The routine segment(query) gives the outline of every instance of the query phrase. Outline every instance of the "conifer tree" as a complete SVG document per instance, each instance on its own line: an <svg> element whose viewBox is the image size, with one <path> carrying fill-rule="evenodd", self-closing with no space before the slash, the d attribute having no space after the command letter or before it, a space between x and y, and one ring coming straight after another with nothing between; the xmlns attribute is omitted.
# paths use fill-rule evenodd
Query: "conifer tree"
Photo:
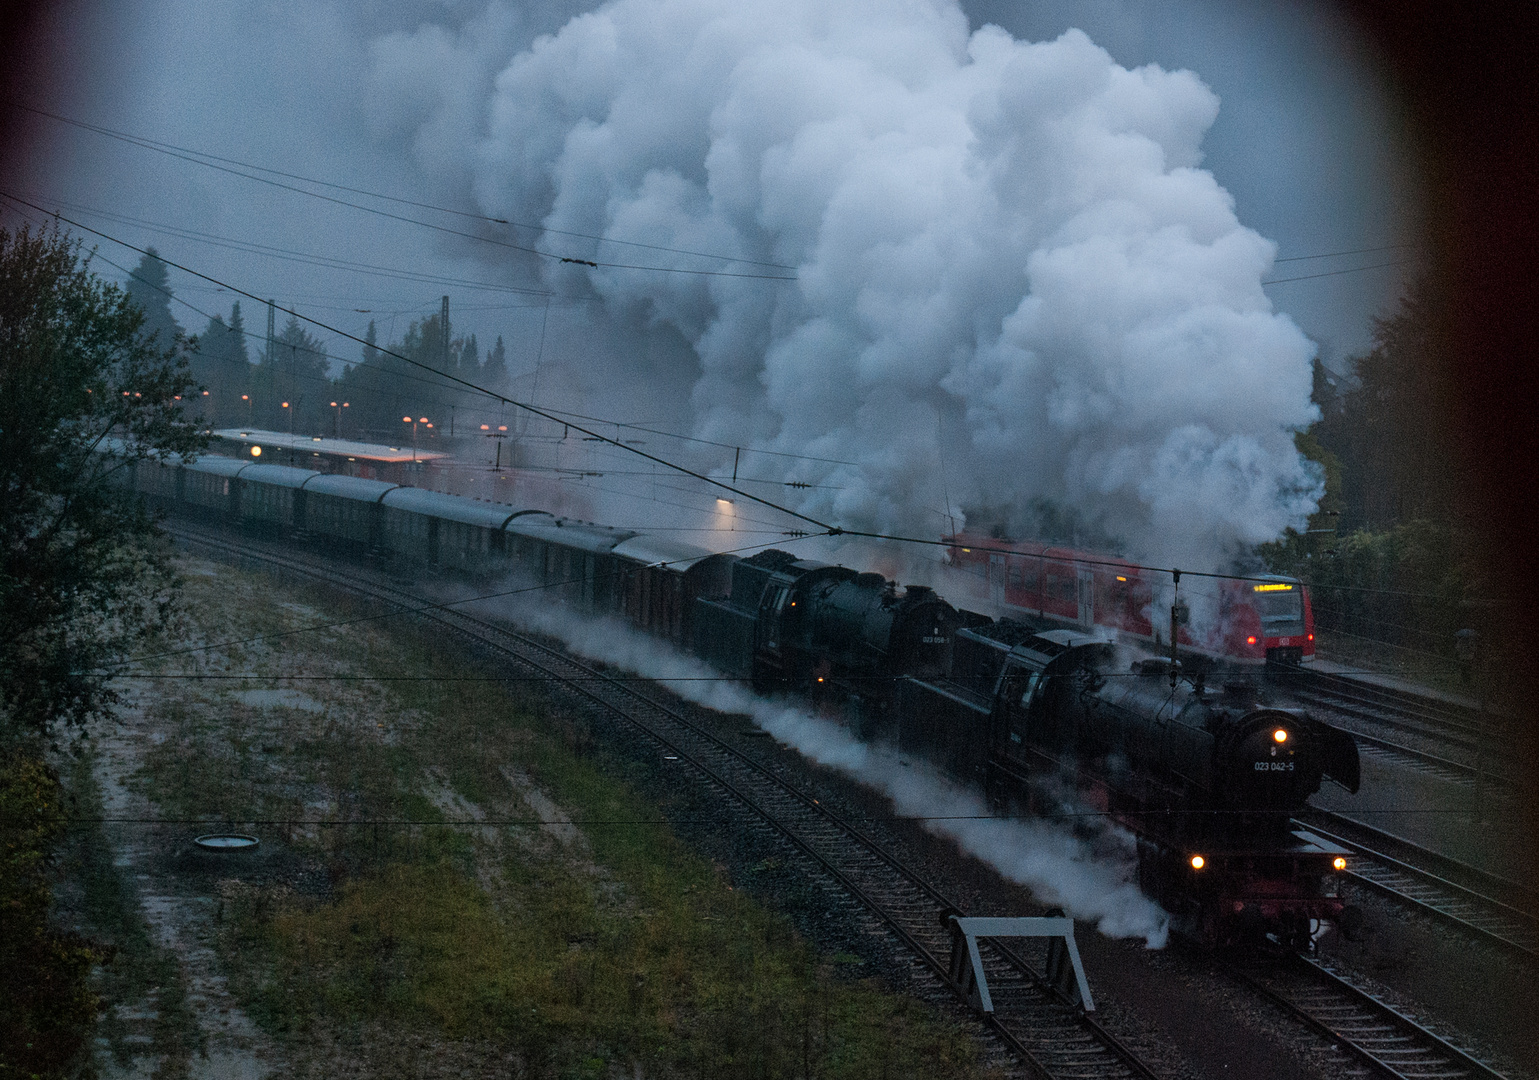
<svg viewBox="0 0 1539 1080"><path fill-rule="evenodd" d="M500 389L506 384L508 373L504 344L502 338L499 334L493 347L489 352L482 374L485 385L490 389Z"/></svg>
<svg viewBox="0 0 1539 1080"><path fill-rule="evenodd" d="M137 304L145 315L140 333L160 348L170 347L182 332L171 311L170 304L172 292L169 286L169 274L166 265L159 257L155 248L150 247L132 273L125 289L128 298Z"/></svg>

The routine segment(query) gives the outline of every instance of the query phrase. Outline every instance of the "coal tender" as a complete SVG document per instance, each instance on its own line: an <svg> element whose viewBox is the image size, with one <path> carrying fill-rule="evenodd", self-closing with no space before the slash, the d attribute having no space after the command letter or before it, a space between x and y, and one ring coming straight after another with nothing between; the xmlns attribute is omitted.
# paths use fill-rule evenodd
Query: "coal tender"
<svg viewBox="0 0 1539 1080"><path fill-rule="evenodd" d="M1127 664L1123 650L1081 634L1003 622L958 631L950 678L904 680L897 698L898 744L984 786L996 808L1023 813L1102 811L1138 837L1141 887L1171 912L1175 928L1194 939L1220 944L1269 935L1281 942L1304 945L1321 920L1339 920L1344 910L1335 888L1348 854L1302 829L1291 819L1327 778L1355 792L1360 781L1357 748L1351 736L1295 710L1268 707L1252 682L1233 682L1211 689L1200 679L1187 679L1167 660L1143 659Z"/></svg>
<svg viewBox="0 0 1539 1080"><path fill-rule="evenodd" d="M696 650L721 670L752 681L759 690L795 692L838 703L861 733L875 732L887 723L898 680L901 676L940 677L949 671L952 637L961 620L955 609L926 586L901 586L879 575L802 559L777 549L734 563L731 593L725 600L697 600L695 615Z"/></svg>

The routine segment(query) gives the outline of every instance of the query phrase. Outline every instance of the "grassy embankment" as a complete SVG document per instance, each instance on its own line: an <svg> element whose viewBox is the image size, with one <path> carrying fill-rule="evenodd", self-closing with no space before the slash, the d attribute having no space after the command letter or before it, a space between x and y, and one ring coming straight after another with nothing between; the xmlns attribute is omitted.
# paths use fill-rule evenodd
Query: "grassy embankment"
<svg viewBox="0 0 1539 1080"><path fill-rule="evenodd" d="M237 997L282 1050L304 1058L343 1045L375 1069L452 1057L466 1048L530 1075L828 1076L973 1076L975 1050L960 1030L913 1001L838 975L780 916L762 908L659 824L659 808L623 781L628 765L595 744L581 722L549 708L536 689L503 686L401 620L381 620L165 659L165 673L311 676L295 680L166 679L146 694L148 718L163 738L146 746L132 782L168 817L218 816L231 821L330 821L344 824L262 826L266 855L213 886L220 892L218 948ZM223 569L191 575L187 599L196 641L249 639L358 615L344 600L287 603L269 581ZM574 820L582 826L399 824L469 820Z"/></svg>

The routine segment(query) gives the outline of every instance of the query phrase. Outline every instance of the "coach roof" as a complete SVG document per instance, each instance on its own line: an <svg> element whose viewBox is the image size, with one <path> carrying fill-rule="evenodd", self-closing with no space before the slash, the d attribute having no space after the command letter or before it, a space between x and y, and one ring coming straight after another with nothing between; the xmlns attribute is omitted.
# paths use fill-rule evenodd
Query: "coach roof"
<svg viewBox="0 0 1539 1080"><path fill-rule="evenodd" d="M520 509L504 504L487 502L418 488L398 487L384 494L380 500L386 507L476 526L500 530Z"/></svg>

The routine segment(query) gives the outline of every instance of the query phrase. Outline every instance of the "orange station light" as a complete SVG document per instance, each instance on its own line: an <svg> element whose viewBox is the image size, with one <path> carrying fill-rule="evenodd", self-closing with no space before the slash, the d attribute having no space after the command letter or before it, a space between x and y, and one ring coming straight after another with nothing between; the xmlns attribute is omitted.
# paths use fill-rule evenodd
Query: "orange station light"
<svg viewBox="0 0 1539 1080"><path fill-rule="evenodd" d="M1337 856L1333 861L1333 865L1334 869L1341 871L1345 870L1347 866L1347 860L1341 856Z"/></svg>
<svg viewBox="0 0 1539 1080"><path fill-rule="evenodd" d="M1202 870L1206 864L1205 858L1201 855L1193 855L1190 860L1190 864L1194 870Z"/></svg>

